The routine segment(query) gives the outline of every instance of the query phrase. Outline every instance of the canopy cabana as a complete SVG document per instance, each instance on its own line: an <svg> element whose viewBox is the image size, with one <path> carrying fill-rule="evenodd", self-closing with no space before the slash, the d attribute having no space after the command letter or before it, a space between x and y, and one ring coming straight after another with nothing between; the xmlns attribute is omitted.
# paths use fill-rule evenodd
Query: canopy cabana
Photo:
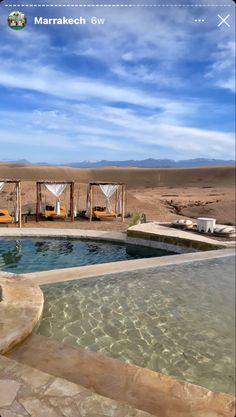
<svg viewBox="0 0 236 417"><path fill-rule="evenodd" d="M111 182L90 182L88 187L87 200L87 213L91 222L95 218L116 218L121 215L121 220L124 221L125 211L125 186L123 183ZM102 194L103 200L105 204L105 207L94 206L95 198L96 200L95 190L99 190Z"/></svg>
<svg viewBox="0 0 236 417"><path fill-rule="evenodd" d="M40 218L40 215L42 215L46 218L61 219L66 219L67 213L65 205L60 204L60 197L69 185L70 189L69 215L71 219L71 222L74 222L74 182L66 182L44 181L38 181L36 184L36 221L38 222ZM56 198L55 206L46 206L42 213L42 185Z"/></svg>
<svg viewBox="0 0 236 417"><path fill-rule="evenodd" d="M15 198L8 201L13 201L14 206L12 212L10 212L9 208L1 208L1 202L0 205L0 224L18 223L18 227L22 227L22 222L21 201L21 182L18 180L7 180L3 179L5 180L0 180L0 196L4 189L7 184L12 184L14 187L13 193L15 196Z"/></svg>

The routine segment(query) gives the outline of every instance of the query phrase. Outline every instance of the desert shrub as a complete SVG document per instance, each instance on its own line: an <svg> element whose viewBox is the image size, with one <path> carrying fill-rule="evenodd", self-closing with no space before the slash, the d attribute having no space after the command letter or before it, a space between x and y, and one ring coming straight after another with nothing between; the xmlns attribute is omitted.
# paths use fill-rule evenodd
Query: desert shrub
<svg viewBox="0 0 236 417"><path fill-rule="evenodd" d="M82 210L84 211L80 211L77 213L77 217L84 218L86 218L86 210Z"/></svg>
<svg viewBox="0 0 236 417"><path fill-rule="evenodd" d="M131 219L129 223L129 227L131 227L140 223L141 218L141 214L139 213L133 213Z"/></svg>

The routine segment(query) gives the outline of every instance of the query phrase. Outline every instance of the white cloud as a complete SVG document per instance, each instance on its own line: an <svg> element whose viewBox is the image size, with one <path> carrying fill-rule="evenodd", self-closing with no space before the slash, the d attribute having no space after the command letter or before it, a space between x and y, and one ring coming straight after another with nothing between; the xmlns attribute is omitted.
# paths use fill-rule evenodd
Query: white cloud
<svg viewBox="0 0 236 417"><path fill-rule="evenodd" d="M22 91L27 90L52 96L66 100L73 100L79 102L93 101L103 103L118 103L122 102L131 105L143 106L158 111L181 116L181 114L189 114L194 106L196 110L196 102L187 99L179 101L172 98L170 99L164 97L148 91L144 91L142 88L126 86L118 86L103 80L96 80L89 78L72 76L71 74L57 70L48 66L41 66L40 73L33 63L33 65L17 63L17 77L15 65L12 67L9 62L4 62L0 68L0 85L6 87L17 90Z"/></svg>
<svg viewBox="0 0 236 417"><path fill-rule="evenodd" d="M184 157L194 157L233 158L234 148L234 134L224 133L216 130L212 131L168 123L164 116L160 119L156 115L142 116L129 109L119 109L107 106L83 105L68 105L67 111L36 111L29 113L14 114L5 112L0 114L4 122L3 126L0 130L0 143L9 143L27 145L40 148L71 151L71 160L75 158L74 154L79 150L80 160L82 154L92 151L94 156L113 152L113 159L121 158L126 159L130 157L142 158L149 155L159 156L163 148L169 157L175 157L180 159ZM20 126L24 126L25 131L21 132ZM11 134L17 130L17 135Z"/></svg>
<svg viewBox="0 0 236 417"><path fill-rule="evenodd" d="M212 83L217 86L221 88L227 89L235 93L235 42L230 41L223 44L219 43L217 52L213 53L212 57L214 61L206 75L206 78L211 79Z"/></svg>

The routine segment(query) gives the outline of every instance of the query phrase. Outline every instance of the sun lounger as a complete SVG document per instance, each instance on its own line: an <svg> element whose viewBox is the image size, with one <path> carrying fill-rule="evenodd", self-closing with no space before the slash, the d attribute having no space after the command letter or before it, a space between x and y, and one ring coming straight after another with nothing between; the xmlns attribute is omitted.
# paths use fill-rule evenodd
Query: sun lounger
<svg viewBox="0 0 236 417"><path fill-rule="evenodd" d="M46 210L44 211L43 216L46 218L60 218L65 219L67 216L66 212L65 205L61 205L60 208L60 214L57 214L54 209L54 207L46 206Z"/></svg>
<svg viewBox="0 0 236 417"><path fill-rule="evenodd" d="M96 218L116 218L117 216L117 214L116 213L112 211L113 212L107 212L105 208L101 207L94 207L93 210L93 216Z"/></svg>
<svg viewBox="0 0 236 417"><path fill-rule="evenodd" d="M0 210L0 223L12 223L14 220L12 216L10 214L8 210Z"/></svg>

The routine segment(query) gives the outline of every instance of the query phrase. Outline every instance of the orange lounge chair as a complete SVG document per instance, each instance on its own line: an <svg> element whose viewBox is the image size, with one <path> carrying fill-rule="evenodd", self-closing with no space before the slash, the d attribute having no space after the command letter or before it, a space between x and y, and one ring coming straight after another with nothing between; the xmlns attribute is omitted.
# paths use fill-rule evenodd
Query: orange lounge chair
<svg viewBox="0 0 236 417"><path fill-rule="evenodd" d="M13 223L14 219L10 214L8 210L0 210L0 223Z"/></svg>
<svg viewBox="0 0 236 417"><path fill-rule="evenodd" d="M116 218L117 216L117 214L116 213L112 211L113 212L107 212L105 208L99 207L94 207L93 210L93 216L97 218Z"/></svg>
<svg viewBox="0 0 236 417"><path fill-rule="evenodd" d="M60 218L65 219L67 216L65 208L65 205L61 205L60 208L60 214L57 214L54 209L53 207L53 209L49 208L51 209L46 209L44 213L43 214L44 217L47 218L58 218L56 219Z"/></svg>

